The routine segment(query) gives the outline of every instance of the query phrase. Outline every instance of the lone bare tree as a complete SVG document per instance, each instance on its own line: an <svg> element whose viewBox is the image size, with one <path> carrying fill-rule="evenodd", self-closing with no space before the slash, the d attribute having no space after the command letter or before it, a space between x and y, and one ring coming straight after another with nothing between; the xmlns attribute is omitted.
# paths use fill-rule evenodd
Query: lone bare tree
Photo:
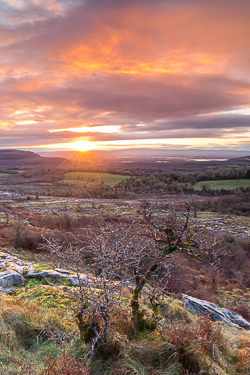
<svg viewBox="0 0 250 375"><path fill-rule="evenodd" d="M158 202L152 205L148 202L144 202L141 206L140 212L142 217L140 229L141 235L149 239L153 250L151 254L151 263L144 274L135 278L136 284L133 291L133 296L131 302L131 308L132 316L139 328L142 329L150 323L155 328L158 317L158 301L163 295L168 293L167 285L171 271L171 265L173 265L173 260L176 255L181 254L185 256L208 264L212 264L216 263L223 252L219 245L221 241L209 236L191 224L191 210L189 204L185 204L186 208L185 212L175 210L174 206L170 206L167 211L164 205ZM153 281L156 288L154 288L154 294L150 296L153 313L151 318L154 318L154 322L145 319L143 312L139 307L139 295L148 280Z"/></svg>

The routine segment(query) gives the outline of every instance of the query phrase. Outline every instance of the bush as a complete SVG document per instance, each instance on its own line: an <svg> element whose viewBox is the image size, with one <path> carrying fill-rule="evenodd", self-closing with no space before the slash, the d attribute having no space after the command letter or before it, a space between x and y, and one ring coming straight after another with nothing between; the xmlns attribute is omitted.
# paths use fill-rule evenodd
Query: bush
<svg viewBox="0 0 250 375"><path fill-rule="evenodd" d="M200 317L195 325L190 325L186 323L185 318L178 322L179 321L172 321L162 332L165 337L167 337L171 344L177 360L184 369L198 374L202 368L206 367L207 357L209 357L214 361L218 361L217 355L221 350L226 351L226 344L222 335L220 327L215 328L212 322L206 317ZM210 372L206 373L210 375Z"/></svg>
<svg viewBox="0 0 250 375"><path fill-rule="evenodd" d="M12 236L12 243L14 248L19 249L17 248L22 248L28 250L37 250L39 246L39 245L42 241L41 233L39 233L24 225L19 221L13 226L12 233L11 238Z"/></svg>
<svg viewBox="0 0 250 375"><path fill-rule="evenodd" d="M88 369L84 369L81 363L78 361L73 357L62 357L58 359L48 358L47 357L45 366L40 375L89 375L89 373Z"/></svg>
<svg viewBox="0 0 250 375"><path fill-rule="evenodd" d="M60 358L48 358L50 357L45 358L45 363L43 369L40 371L33 370L31 365L25 362L22 366L17 358L12 358L12 362L15 362L16 366L20 368L17 372L12 372L8 375L90 375L89 371L82 366L82 364L73 357L66 357L64 356Z"/></svg>
<svg viewBox="0 0 250 375"><path fill-rule="evenodd" d="M22 345L26 349L32 346L36 343L37 336L40 332L43 327L41 320L37 321L36 317L38 316L40 312L38 307L34 304L26 302L21 303L20 305L12 304L4 305L5 301L3 299L2 302L1 317L7 326L10 326L15 333L16 338L21 346Z"/></svg>

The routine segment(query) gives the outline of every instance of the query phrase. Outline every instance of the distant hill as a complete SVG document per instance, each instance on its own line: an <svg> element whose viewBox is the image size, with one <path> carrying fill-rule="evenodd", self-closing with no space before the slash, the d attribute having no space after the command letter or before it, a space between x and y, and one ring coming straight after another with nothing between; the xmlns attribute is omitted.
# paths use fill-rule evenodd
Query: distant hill
<svg viewBox="0 0 250 375"><path fill-rule="evenodd" d="M239 158L244 157L249 155L249 151L228 150L216 150L212 149L208 150L204 149L167 149L133 148L122 150L91 150L86 153L86 157L90 159L94 158L102 160L107 159L113 160L114 158L121 159L129 158L132 159L148 159L157 157L158 158L168 158L191 159L222 159ZM81 153L76 151L47 151L45 152L39 152L39 154L45 157L63 157L73 161L80 158L84 158L85 153Z"/></svg>
<svg viewBox="0 0 250 375"><path fill-rule="evenodd" d="M248 156L247 156L235 158L230 159L229 161L231 164L235 164L245 166L249 166L250 164L250 155Z"/></svg>
<svg viewBox="0 0 250 375"><path fill-rule="evenodd" d="M8 150L0 150L0 161L8 161L29 159L41 159L41 156L32 152L28 151L15 150L11 149L10 150L6 149Z"/></svg>
<svg viewBox="0 0 250 375"><path fill-rule="evenodd" d="M0 148L0 166L13 167L33 167L31 166L38 167L68 167L71 163L70 161L64 158L58 157L43 157L33 152L29 151L25 151L13 149L7 149L1 150Z"/></svg>
<svg viewBox="0 0 250 375"><path fill-rule="evenodd" d="M105 151L101 150L84 153L76 152L41 152L41 155L33 152L13 149L0 149L0 167L16 167L23 168L27 167L72 168L112 168L112 170L125 170L129 167L130 170L141 169L164 170L179 169L192 170L210 166L220 166L233 165L250 166L250 157L248 152L237 151L207 150L148 150L144 149L134 150L127 150Z"/></svg>

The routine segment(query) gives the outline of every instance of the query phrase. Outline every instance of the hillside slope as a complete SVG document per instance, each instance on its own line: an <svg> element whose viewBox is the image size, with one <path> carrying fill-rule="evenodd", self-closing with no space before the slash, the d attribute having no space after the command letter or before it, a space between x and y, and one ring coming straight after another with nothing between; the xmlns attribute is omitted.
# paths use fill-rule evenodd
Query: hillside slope
<svg viewBox="0 0 250 375"><path fill-rule="evenodd" d="M48 167L61 167L70 165L70 163L67 159L59 157L43 157L33 152L29 151L24 151L12 149L7 150L0 150L0 166L19 167L37 166Z"/></svg>

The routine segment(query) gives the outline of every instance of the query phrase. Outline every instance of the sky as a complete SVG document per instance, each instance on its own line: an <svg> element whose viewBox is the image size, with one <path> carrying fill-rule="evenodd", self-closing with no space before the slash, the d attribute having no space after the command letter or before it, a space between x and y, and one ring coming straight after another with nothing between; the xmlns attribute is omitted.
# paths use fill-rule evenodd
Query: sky
<svg viewBox="0 0 250 375"><path fill-rule="evenodd" d="M0 0L0 148L14 148L32 150L62 150L115 149L132 147L175 148L193 148L250 150L250 0L7 0Z"/></svg>

